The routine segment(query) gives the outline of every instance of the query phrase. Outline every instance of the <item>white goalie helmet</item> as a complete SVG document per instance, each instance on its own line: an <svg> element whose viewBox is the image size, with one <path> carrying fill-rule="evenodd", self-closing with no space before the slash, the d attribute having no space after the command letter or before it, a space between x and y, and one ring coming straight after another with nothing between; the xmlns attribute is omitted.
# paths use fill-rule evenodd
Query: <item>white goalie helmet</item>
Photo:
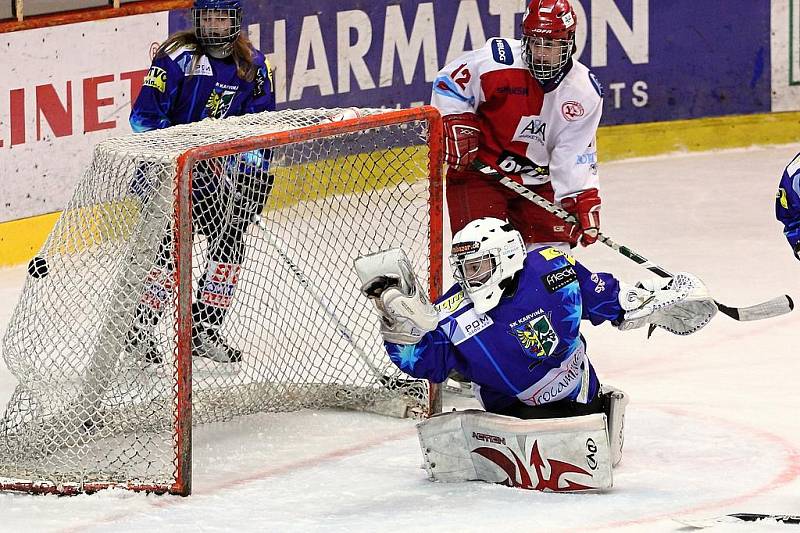
<svg viewBox="0 0 800 533"><path fill-rule="evenodd" d="M511 278L522 269L526 254L526 250L521 234L508 223L499 219L486 217L474 220L454 235L450 260L454 276L457 281L473 303L476 312L485 313L495 307L502 296L503 290L500 285L503 281Z"/></svg>

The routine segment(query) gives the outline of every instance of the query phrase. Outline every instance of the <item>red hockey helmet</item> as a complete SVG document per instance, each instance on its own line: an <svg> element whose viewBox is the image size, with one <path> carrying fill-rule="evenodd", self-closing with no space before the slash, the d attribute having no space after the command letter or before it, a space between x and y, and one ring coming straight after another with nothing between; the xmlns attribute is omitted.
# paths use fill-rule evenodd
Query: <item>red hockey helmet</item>
<svg viewBox="0 0 800 533"><path fill-rule="evenodd" d="M532 0L524 13L522 23L523 58L531 73L541 82L545 82L556 77L569 60L574 50L575 35L578 19L568 0Z"/></svg>

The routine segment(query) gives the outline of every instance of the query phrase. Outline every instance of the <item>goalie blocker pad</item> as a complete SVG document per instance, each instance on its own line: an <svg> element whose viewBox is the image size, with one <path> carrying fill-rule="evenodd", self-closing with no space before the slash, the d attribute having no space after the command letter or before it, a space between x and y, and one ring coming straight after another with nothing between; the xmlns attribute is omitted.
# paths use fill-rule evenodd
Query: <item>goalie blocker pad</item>
<svg viewBox="0 0 800 533"><path fill-rule="evenodd" d="M465 410L437 415L417 425L426 470L432 481L455 482L478 480L531 490L562 492L608 489L612 487L612 460L605 414L601 413L576 417L534 420L526 420L474 410Z"/></svg>

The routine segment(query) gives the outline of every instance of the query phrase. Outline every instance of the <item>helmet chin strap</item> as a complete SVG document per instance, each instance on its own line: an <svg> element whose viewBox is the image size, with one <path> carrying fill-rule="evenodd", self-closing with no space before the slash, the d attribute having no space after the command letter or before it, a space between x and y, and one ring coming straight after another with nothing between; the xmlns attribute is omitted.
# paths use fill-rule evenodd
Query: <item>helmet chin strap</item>
<svg viewBox="0 0 800 533"><path fill-rule="evenodd" d="M210 56L217 59L224 59L228 57L233 53L234 43L226 43L219 45L204 46L204 51Z"/></svg>
<svg viewBox="0 0 800 533"><path fill-rule="evenodd" d="M503 279L497 286L503 291L503 296L512 296L516 291L518 287L519 283L519 272L516 272L512 277Z"/></svg>

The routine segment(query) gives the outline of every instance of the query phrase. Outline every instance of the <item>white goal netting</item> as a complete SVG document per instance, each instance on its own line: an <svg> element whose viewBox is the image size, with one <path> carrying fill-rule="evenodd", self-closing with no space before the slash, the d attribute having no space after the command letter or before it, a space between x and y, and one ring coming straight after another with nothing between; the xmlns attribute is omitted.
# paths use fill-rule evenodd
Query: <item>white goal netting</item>
<svg viewBox="0 0 800 533"><path fill-rule="evenodd" d="M362 409L402 416L428 416L432 409L429 383L402 374L385 356L371 304L360 293L352 264L355 256L394 246L405 248L424 286L436 292L441 276L441 186L437 115L428 108L401 111L359 110L357 119L338 121L347 110L291 110L202 122L105 141L96 147L93 159L43 248L31 263L24 289L3 341L3 359L19 382L0 422L0 488L68 493L117 485L138 489L187 493L191 486L191 423L209 423L255 412L326 408Z"/></svg>

